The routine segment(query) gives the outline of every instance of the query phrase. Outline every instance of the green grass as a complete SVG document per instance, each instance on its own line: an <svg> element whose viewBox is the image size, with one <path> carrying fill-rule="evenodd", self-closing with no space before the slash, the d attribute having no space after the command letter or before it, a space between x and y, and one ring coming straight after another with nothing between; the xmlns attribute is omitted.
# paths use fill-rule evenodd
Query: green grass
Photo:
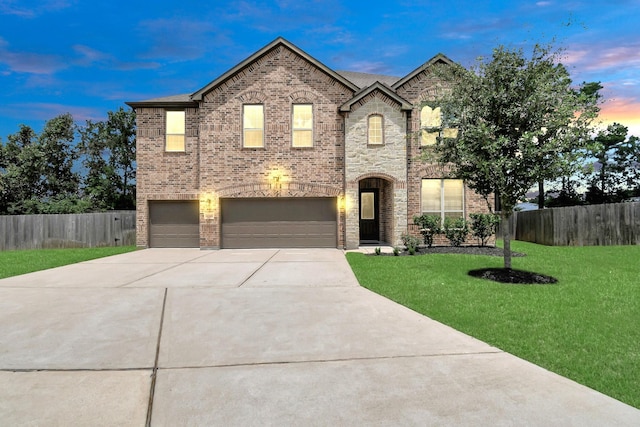
<svg viewBox="0 0 640 427"><path fill-rule="evenodd" d="M521 242L512 242L512 250L527 253L526 257L513 259L513 268L555 276L560 281L553 285L518 285L502 284L469 277L466 272L473 269L504 266L501 257L462 255L426 255L411 257L378 257L348 252L347 258L361 285L410 308L506 351L640 409L640 276L640 246L588 247L549 247Z"/></svg>
<svg viewBox="0 0 640 427"><path fill-rule="evenodd" d="M5 251L0 252L0 279L27 273L61 266L136 250L135 246L120 247L79 248L65 249L43 249L27 250Z"/></svg>

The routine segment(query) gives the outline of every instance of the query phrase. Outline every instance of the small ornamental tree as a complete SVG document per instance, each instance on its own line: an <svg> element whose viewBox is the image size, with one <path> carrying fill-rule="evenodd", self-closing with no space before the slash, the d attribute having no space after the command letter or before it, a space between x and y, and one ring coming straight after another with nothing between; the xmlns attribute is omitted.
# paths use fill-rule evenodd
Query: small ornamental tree
<svg viewBox="0 0 640 427"><path fill-rule="evenodd" d="M558 55L549 48L536 45L530 58L526 58L521 49L511 50L501 46L495 49L491 58L487 60L480 59L470 71L460 66L441 67L435 71L444 82L446 89L438 101L442 109L443 128L458 128L457 136L439 138L433 151L441 163L451 165L453 177L465 180L467 186L486 198L493 193L499 198L502 208L501 213L504 243L504 268L511 269L511 253L508 223L515 205L526 197L527 191L539 182L561 177L573 161L576 150L587 147L589 125L597 113L597 97L590 91L574 88L567 69L558 61Z"/></svg>

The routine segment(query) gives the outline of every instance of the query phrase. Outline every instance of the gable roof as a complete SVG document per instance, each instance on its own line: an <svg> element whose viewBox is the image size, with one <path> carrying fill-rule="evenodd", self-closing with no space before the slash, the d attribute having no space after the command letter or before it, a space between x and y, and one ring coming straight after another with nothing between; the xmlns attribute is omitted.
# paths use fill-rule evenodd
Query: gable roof
<svg viewBox="0 0 640 427"><path fill-rule="evenodd" d="M399 104L403 110L411 110L413 105L400 96L388 86L378 81L375 82L375 83L357 93L355 96L341 106L339 110L342 112L350 112L352 105L358 102L370 94L378 90Z"/></svg>
<svg viewBox="0 0 640 427"><path fill-rule="evenodd" d="M439 62L449 65L454 65L455 63L450 59L443 54L439 52L438 54L411 72L401 79L397 81L392 85L392 89L396 90L422 72L426 70L435 64Z"/></svg>
<svg viewBox="0 0 640 427"><path fill-rule="evenodd" d="M325 73L337 80L344 85L355 92L360 88L350 81L294 45L280 36L279 37L243 61L191 95L192 101L198 101L202 99L205 94L234 75L238 72L252 63L273 49L281 45L286 47L312 64Z"/></svg>

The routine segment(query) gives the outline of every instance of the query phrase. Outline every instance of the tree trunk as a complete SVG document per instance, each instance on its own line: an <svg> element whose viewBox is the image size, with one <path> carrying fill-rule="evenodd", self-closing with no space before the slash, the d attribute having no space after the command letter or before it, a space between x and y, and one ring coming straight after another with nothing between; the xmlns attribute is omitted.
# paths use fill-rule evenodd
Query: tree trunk
<svg viewBox="0 0 640 427"><path fill-rule="evenodd" d="M509 225L511 214L503 209L501 212L501 218L503 237L503 242L504 248L503 252L504 256L504 269L511 269L511 249L510 245L511 241L510 230L510 223Z"/></svg>
<svg viewBox="0 0 640 427"><path fill-rule="evenodd" d="M540 209L544 209L545 205L544 185L544 181L539 181L538 186L539 193L538 198L538 208Z"/></svg>

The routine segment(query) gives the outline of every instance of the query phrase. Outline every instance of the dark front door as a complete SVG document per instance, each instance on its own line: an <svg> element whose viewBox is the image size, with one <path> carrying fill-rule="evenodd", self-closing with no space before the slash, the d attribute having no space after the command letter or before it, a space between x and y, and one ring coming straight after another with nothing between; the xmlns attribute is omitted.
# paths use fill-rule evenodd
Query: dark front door
<svg viewBox="0 0 640 427"><path fill-rule="evenodd" d="M378 189L362 189L360 192L360 241L379 241L379 204Z"/></svg>

